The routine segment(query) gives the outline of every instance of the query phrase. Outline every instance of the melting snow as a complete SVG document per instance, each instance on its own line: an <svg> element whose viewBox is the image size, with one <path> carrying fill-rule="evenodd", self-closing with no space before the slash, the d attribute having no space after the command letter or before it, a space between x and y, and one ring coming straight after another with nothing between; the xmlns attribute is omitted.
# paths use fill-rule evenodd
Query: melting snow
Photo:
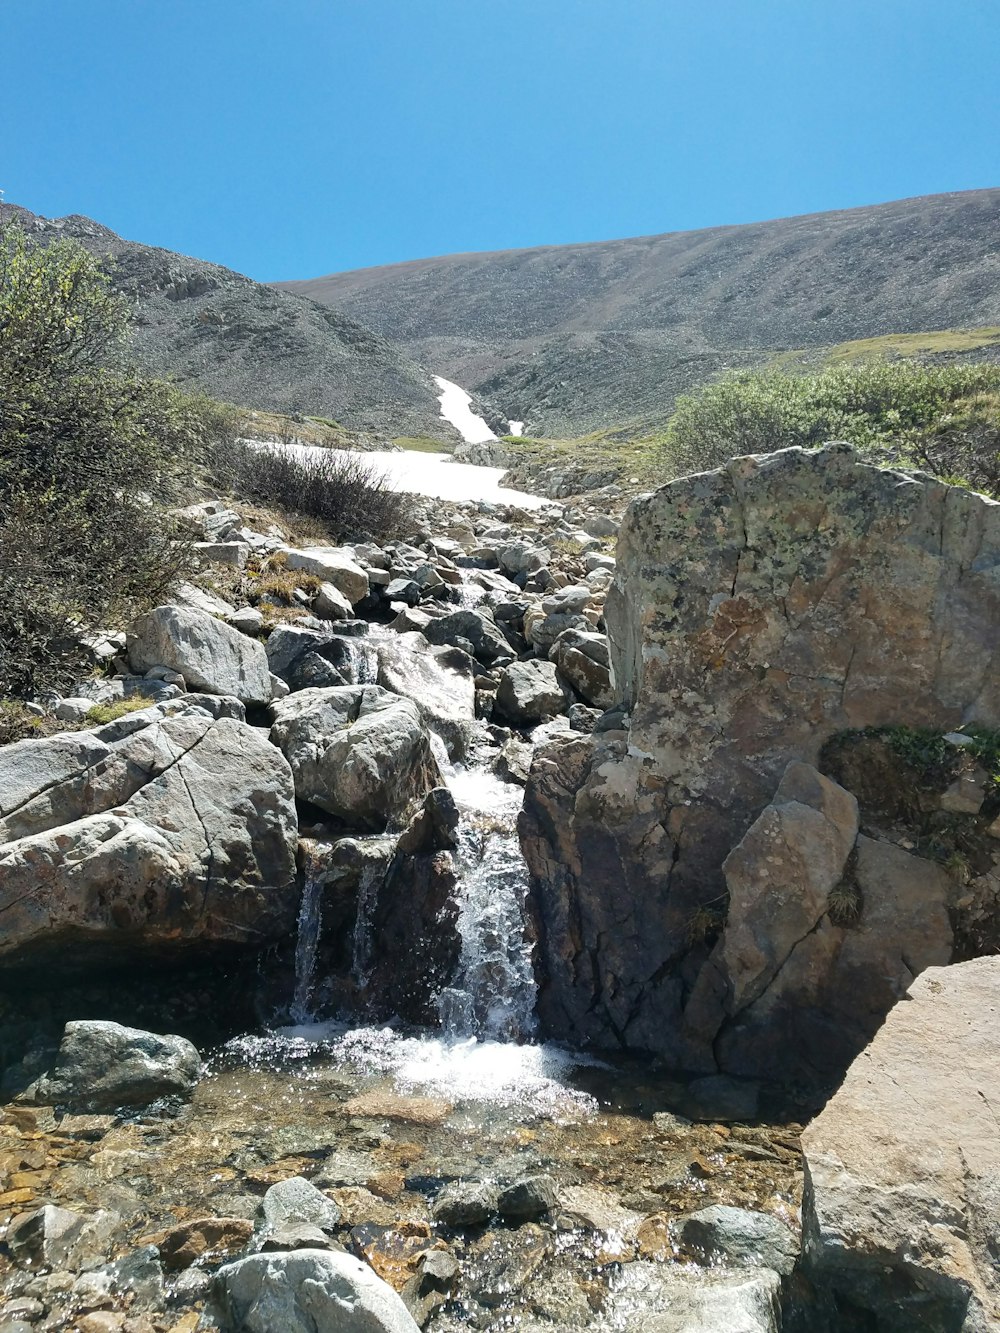
<svg viewBox="0 0 1000 1333"><path fill-rule="evenodd" d="M496 435L482 418L471 410L471 396L459 386L439 376L433 377L441 392L439 399L441 407L441 414L462 436L465 442L474 444L497 439Z"/></svg>

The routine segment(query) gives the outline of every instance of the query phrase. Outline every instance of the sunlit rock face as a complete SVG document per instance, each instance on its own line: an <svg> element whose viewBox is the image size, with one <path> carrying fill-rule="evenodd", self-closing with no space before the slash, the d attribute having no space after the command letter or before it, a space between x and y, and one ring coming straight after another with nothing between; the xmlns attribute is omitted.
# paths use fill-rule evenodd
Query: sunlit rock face
<svg viewBox="0 0 1000 1333"><path fill-rule="evenodd" d="M903 725L949 731L964 724L1000 726L1000 505L955 487L866 465L846 445L736 459L717 471L681 479L633 502L621 527L616 576L605 605L616 693L630 716L629 729L555 742L537 754L522 816L522 840L534 879L541 979L540 1014L549 1031L571 1039L655 1049L692 1068L747 1067L725 1039L741 984L732 962L741 952L725 936L730 887L723 863L772 800L791 761L818 766L824 742L842 729ZM791 987L764 1026L769 1035L755 1058L773 1072L813 1058L831 1004L824 992L827 962L820 957L804 991ZM888 1007L866 995L857 1012L839 995L837 1027L851 1030L828 1060L840 1072ZM700 976L714 950L710 1005ZM941 919L941 893L926 894L936 923ZM834 958L844 932L838 928L825 957ZM753 1000L767 1005L770 983ZM755 915L743 892L743 917ZM772 968L786 984L782 958Z"/></svg>

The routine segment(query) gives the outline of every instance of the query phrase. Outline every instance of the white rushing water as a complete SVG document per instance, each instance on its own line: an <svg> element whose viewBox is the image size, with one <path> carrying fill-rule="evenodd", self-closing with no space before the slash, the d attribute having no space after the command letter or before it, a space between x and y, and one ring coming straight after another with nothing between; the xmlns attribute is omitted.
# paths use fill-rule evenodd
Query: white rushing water
<svg viewBox="0 0 1000 1333"><path fill-rule="evenodd" d="M498 438L482 417L472 411L471 398L466 390L440 376L433 377L441 392L439 397L441 416L459 432L466 443L481 443Z"/></svg>
<svg viewBox="0 0 1000 1333"><path fill-rule="evenodd" d="M521 802L521 790L482 768L446 770L446 779L460 811L458 916L457 927L462 945L457 973L439 997L438 1008L444 1030L456 1037L475 1037L504 1041L524 1041L534 1033L536 990L529 946L525 940L525 902L529 887L527 870L517 838L516 821Z"/></svg>

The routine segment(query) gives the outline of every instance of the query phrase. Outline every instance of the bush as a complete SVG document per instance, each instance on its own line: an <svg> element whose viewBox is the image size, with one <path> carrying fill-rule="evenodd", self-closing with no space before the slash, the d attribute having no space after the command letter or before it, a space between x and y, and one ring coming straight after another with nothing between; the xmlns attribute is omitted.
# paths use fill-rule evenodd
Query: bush
<svg viewBox="0 0 1000 1333"><path fill-rule="evenodd" d="M112 291L96 260L78 244L62 239L46 247L34 245L13 226L0 235L0 567L0 695L29 695L70 682L87 655L78 642L80 630L120 622L159 600L189 565L189 550L151 499L173 494L180 476L220 433L230 411L184 395L167 385L144 379L125 366L120 349L127 325L124 303Z"/></svg>
<svg viewBox="0 0 1000 1333"><path fill-rule="evenodd" d="M321 519L329 526L334 541L360 535L383 538L397 533L405 513L406 497L390 489L387 479L362 453L331 449L302 453L277 446L240 441L217 450L211 464L216 481L233 495L254 502Z"/></svg>
<svg viewBox="0 0 1000 1333"><path fill-rule="evenodd" d="M948 479L958 479L993 494L1000 488L1000 367L990 365L928 366L906 360L833 367L814 374L788 374L775 371L740 372L678 400L663 445L672 474L711 469L740 454L768 452L791 446L811 447L833 439L848 440L877 462L918 466Z"/></svg>

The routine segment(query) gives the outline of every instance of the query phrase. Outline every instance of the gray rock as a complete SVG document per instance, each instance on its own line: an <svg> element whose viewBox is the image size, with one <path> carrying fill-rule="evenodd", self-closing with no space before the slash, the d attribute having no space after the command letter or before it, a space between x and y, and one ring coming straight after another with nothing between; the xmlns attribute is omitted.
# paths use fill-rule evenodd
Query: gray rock
<svg viewBox="0 0 1000 1333"><path fill-rule="evenodd" d="M270 737L289 759L294 777L296 794L357 828L379 830L401 817L413 798L421 798L443 782L416 705L378 687L348 687L303 690L272 705L275 722Z"/></svg>
<svg viewBox="0 0 1000 1333"><path fill-rule="evenodd" d="M523 727L538 723L565 711L567 704L566 692L559 683L555 663L538 660L511 663L502 673L497 691L496 706L499 712L514 725Z"/></svg>
<svg viewBox="0 0 1000 1333"><path fill-rule="evenodd" d="M194 1045L180 1036L155 1034L105 1021L86 1020L67 1023L52 1072L38 1084L36 1100L66 1106L74 1112L96 1113L121 1107L141 1107L163 1096L189 1097L200 1078L201 1058Z"/></svg>
<svg viewBox="0 0 1000 1333"><path fill-rule="evenodd" d="M764 1267L786 1277L795 1267L800 1247L798 1239L786 1225L769 1214L720 1205L714 1205L687 1216L674 1226L673 1231L680 1248L688 1255L703 1264L742 1267Z"/></svg>
<svg viewBox="0 0 1000 1333"><path fill-rule="evenodd" d="M95 706L93 699L85 697L76 697L71 696L60 699L54 710L55 716L59 721L76 722L83 721Z"/></svg>
<svg viewBox="0 0 1000 1333"><path fill-rule="evenodd" d="M494 621L483 612L469 609L463 609L431 621L423 632L430 643L441 645L454 645L462 641L469 643L477 660L488 666L497 661L510 659L512 655L510 645Z"/></svg>
<svg viewBox="0 0 1000 1333"><path fill-rule="evenodd" d="M319 1227L308 1222L293 1220L282 1224L263 1233L259 1248L261 1252L268 1253L309 1249L318 1250L344 1251L344 1247Z"/></svg>
<svg viewBox="0 0 1000 1333"><path fill-rule="evenodd" d="M369 579L365 571L345 548L309 548L301 550L285 547L280 550L287 568L315 575L324 582L332 585L354 606L369 594Z"/></svg>
<svg viewBox="0 0 1000 1333"><path fill-rule="evenodd" d="M387 600L394 602L400 602L409 607L415 607L421 599L422 591L420 585L410 578L395 578L386 586L384 594Z"/></svg>
<svg viewBox="0 0 1000 1333"><path fill-rule="evenodd" d="M177 605L167 605L156 608L133 622L128 631L128 654L133 670L142 673L155 666L164 665L180 673L189 688L212 694L231 695L248 704L264 704L271 699L270 673L264 647L227 624L204 612Z"/></svg>
<svg viewBox="0 0 1000 1333"><path fill-rule="evenodd" d="M601 709L609 708L614 700L610 677L608 641L604 635L571 629L563 632L555 641L549 653L550 659L556 662L560 673L586 702Z"/></svg>
<svg viewBox="0 0 1000 1333"><path fill-rule="evenodd" d="M247 607L238 608L227 617L228 621L232 626L248 636L255 637L262 631L264 616L256 607Z"/></svg>
<svg viewBox="0 0 1000 1333"><path fill-rule="evenodd" d="M294 853L298 829L292 775L286 761L259 731L227 716L215 721L203 708L187 703L171 716L171 704L127 716L103 728L0 748L0 903L4 924L0 955L6 965L44 962L63 971L113 959L135 961L146 948L160 958L212 942L253 946L290 929L297 909Z"/></svg>
<svg viewBox="0 0 1000 1333"><path fill-rule="evenodd" d="M340 1225L341 1213L337 1205L318 1189L302 1177L291 1177L272 1186L265 1194L261 1206L261 1224L263 1232L272 1233L293 1223L300 1223L316 1227L325 1232L333 1231Z"/></svg>
<svg viewBox="0 0 1000 1333"><path fill-rule="evenodd" d="M506 1220L530 1221L544 1216L556 1206L557 1196L553 1180L544 1174L519 1179L501 1191L498 1200L498 1211Z"/></svg>
<svg viewBox="0 0 1000 1333"><path fill-rule="evenodd" d="M313 612L322 618L336 621L353 618L353 605L350 599L338 588L332 583L324 582L317 591L313 601Z"/></svg>
<svg viewBox="0 0 1000 1333"><path fill-rule="evenodd" d="M4 1239L17 1266L29 1269L61 1269L76 1270L97 1265L105 1259L122 1220L117 1213L101 1210L88 1215L52 1205L46 1205L34 1211L14 1217Z"/></svg>
<svg viewBox="0 0 1000 1333"><path fill-rule="evenodd" d="M495 1185L482 1182L464 1181L448 1185L438 1194L432 1206L432 1214L436 1222L446 1226L459 1229L486 1225L498 1210L499 1193Z"/></svg>
<svg viewBox="0 0 1000 1333"><path fill-rule="evenodd" d="M334 1252L303 1250L288 1253L255 1255L222 1267L217 1276L217 1290L230 1325L244 1333L359 1333L418 1333L418 1326L397 1294L364 1263L350 1255Z"/></svg>
<svg viewBox="0 0 1000 1333"><path fill-rule="evenodd" d="M227 542L196 542L192 544L194 552L204 561L240 569L245 567L250 554L250 547L248 543L239 541L229 541Z"/></svg>
<svg viewBox="0 0 1000 1333"><path fill-rule="evenodd" d="M608 1326L624 1333L779 1333L781 1322L779 1298L781 1278L775 1273L760 1269L739 1273L691 1271L672 1264L627 1263L623 1267L605 1309Z"/></svg>
<svg viewBox="0 0 1000 1333"><path fill-rule="evenodd" d="M1000 1209L1000 1146L995 1109L1000 1105L1000 1026L997 1021L1000 986L1000 957L986 957L942 968L927 968L889 1015L869 1047L852 1064L840 1089L804 1131L803 1268L816 1287L866 1315L870 1326L895 1330L933 1328L979 1333L995 1328L1000 1292L996 1266Z"/></svg>

